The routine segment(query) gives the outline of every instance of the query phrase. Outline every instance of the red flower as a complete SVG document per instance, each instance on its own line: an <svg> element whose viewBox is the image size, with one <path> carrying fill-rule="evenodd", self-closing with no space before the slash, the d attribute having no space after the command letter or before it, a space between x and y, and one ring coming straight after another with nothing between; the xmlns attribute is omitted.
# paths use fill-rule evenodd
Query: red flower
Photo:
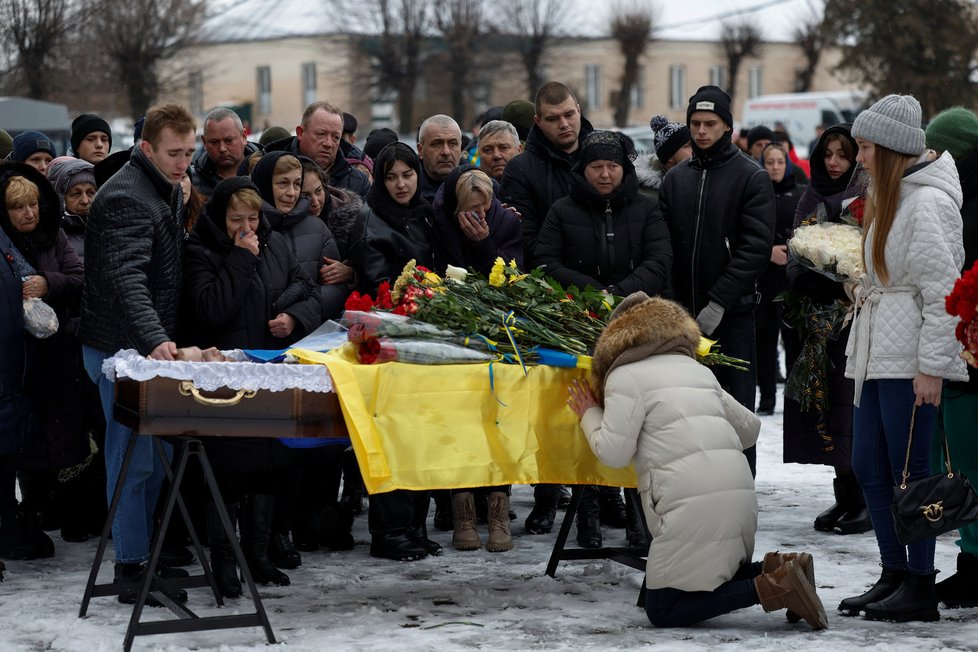
<svg viewBox="0 0 978 652"><path fill-rule="evenodd" d="M373 309L374 303L369 294L362 295L358 292L354 290L348 298L345 304L345 310L368 312Z"/></svg>
<svg viewBox="0 0 978 652"><path fill-rule="evenodd" d="M380 309L389 310L393 307L393 303L390 290L390 283L387 281L383 281L379 286L377 292L377 298L375 306Z"/></svg>
<svg viewBox="0 0 978 652"><path fill-rule="evenodd" d="M375 338L372 338L362 342L361 343L358 350L358 359L361 364L374 364L377 360L378 355L380 351L380 345L379 340Z"/></svg>
<svg viewBox="0 0 978 652"><path fill-rule="evenodd" d="M862 226L863 218L865 210L865 202L863 198L857 198L850 203L848 208L859 226Z"/></svg>

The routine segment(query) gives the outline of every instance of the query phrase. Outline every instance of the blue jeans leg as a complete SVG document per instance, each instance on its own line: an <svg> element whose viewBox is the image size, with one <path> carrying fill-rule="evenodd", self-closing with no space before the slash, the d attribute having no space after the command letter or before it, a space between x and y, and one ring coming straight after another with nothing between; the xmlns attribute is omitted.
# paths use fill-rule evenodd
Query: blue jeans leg
<svg viewBox="0 0 978 652"><path fill-rule="evenodd" d="M761 563L743 565L733 578L711 591L702 591L690 592L672 588L650 589L645 594L645 606L647 615L651 623L657 627L680 627L692 625L735 610L752 606L759 603L753 579L760 574Z"/></svg>
<svg viewBox="0 0 978 652"><path fill-rule="evenodd" d="M113 540L117 562L130 563L145 561L149 555L149 544L154 525L154 513L164 474L163 466L154 449L152 437L133 433L131 429L113 420L114 383L102 373L102 362L111 355L83 345L84 365L89 376L98 387L106 423L105 452L107 501L112 499L130 438L137 437L127 476L112 526Z"/></svg>
<svg viewBox="0 0 978 652"><path fill-rule="evenodd" d="M901 545L897 538L891 510L894 486L900 482L906 454L912 410L915 399L911 379L885 379L865 381L859 407L854 409L853 445L853 469L863 491L880 551L882 565L886 569L906 569L915 574L927 574L934 570L935 538L929 538L909 546ZM911 481L930 475L929 462L929 450L936 420L936 408L932 405L924 405L917 408L909 469Z"/></svg>
<svg viewBox="0 0 978 652"><path fill-rule="evenodd" d="M747 372L723 366L710 367L721 386L742 405L754 412L755 406L757 370L755 322L753 311L742 314L729 314L725 316L711 338L718 341L724 354L746 360L750 364ZM756 476L756 447L750 447L743 452L748 460L752 475Z"/></svg>

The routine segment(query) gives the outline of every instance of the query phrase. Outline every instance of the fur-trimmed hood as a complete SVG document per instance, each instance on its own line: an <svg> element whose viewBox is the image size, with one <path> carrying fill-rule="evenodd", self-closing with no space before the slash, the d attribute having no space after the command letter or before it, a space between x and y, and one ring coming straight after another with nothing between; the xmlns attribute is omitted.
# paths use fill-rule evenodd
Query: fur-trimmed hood
<svg viewBox="0 0 978 652"><path fill-rule="evenodd" d="M615 367L644 359L650 356L668 353L679 353L694 357L700 341L701 333L696 323L686 310L676 302L658 297L649 298L643 292L637 292L626 298L618 307L597 341L592 362L591 384L599 400L603 399L605 381L608 375Z"/></svg>
<svg viewBox="0 0 978 652"><path fill-rule="evenodd" d="M635 174L641 187L658 191L661 189L662 182L666 171L663 165L654 153L646 156L640 157L634 161Z"/></svg>

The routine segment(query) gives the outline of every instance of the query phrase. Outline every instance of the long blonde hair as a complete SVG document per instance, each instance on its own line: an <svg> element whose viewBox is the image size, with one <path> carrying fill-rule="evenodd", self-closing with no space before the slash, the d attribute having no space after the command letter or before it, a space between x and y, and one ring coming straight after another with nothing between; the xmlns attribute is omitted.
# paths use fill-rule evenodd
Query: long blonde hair
<svg viewBox="0 0 978 652"><path fill-rule="evenodd" d="M913 155L907 155L875 144L874 159L874 174L866 200L866 208L863 226L863 263L866 268L865 251L865 241L871 225L873 226L872 241L872 266L881 283L886 284L890 281L885 252L885 245L894 221L899 202L902 179L908 167L917 157Z"/></svg>

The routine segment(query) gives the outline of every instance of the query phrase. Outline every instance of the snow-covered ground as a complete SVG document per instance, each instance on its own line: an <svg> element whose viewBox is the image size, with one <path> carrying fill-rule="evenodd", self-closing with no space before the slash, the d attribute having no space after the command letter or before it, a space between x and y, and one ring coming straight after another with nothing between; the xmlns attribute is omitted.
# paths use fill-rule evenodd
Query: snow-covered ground
<svg viewBox="0 0 978 652"><path fill-rule="evenodd" d="M515 548L509 553L459 552L450 548L451 533L434 532L432 536L446 547L443 555L409 564L370 559L365 515L356 520L356 550L344 553L305 553L301 570L290 571L292 586L260 591L281 648L298 651L341 650L456 650L482 648L496 650L753 650L885 651L978 650L978 610L943 610L940 623L886 624L836 616L835 607L842 598L861 592L879 576L878 555L872 534L843 536L815 532L811 526L813 515L831 503L831 469L781 463L781 416L765 417L760 439L757 487L761 511L755 557L769 550L806 550L815 554L817 585L830 617L830 629L815 633L805 623L788 624L782 612L766 614L758 606L723 616L690 629L653 629L635 602L643 574L607 561L562 562L555 580L543 575L555 535L528 536L521 527L533 501L528 487L514 487L513 505L520 518L514 522ZM95 549L95 543L69 544L56 539L57 553L54 559L31 562L8 562L7 580L0 585L0 651L65 650L84 652L120 650L131 611L113 598L94 598L86 618L77 618L83 587ZM136 638L134 650L218 650L232 652L266 648L260 628L228 630ZM937 566L944 577L953 572L957 550L952 533L937 541ZM220 613L206 589L191 590L188 606L202 614ZM605 543L624 546L624 531L605 529ZM249 611L250 602L239 598L223 612ZM170 617L167 611L147 608L143 620ZM102 568L103 581L111 575L111 559Z"/></svg>

